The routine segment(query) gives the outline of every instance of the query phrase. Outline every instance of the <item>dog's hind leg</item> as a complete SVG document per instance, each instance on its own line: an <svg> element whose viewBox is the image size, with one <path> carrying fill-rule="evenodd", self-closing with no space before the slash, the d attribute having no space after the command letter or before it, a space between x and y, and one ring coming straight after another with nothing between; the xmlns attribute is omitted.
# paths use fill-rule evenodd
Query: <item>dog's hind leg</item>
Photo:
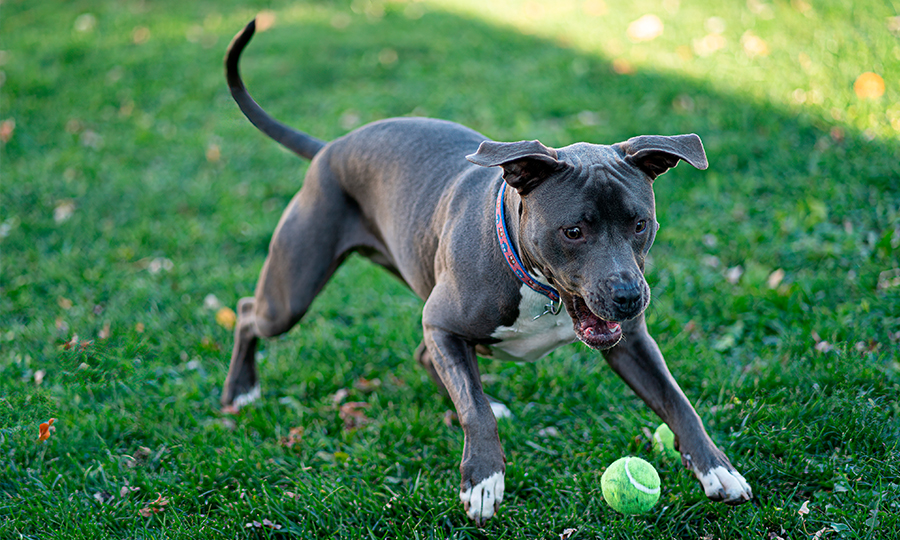
<svg viewBox="0 0 900 540"><path fill-rule="evenodd" d="M416 360L428 373L431 379L438 388L442 395L449 396L449 394L434 366L431 355L424 342L422 342L415 351L414 356Z"/></svg>
<svg viewBox="0 0 900 540"><path fill-rule="evenodd" d="M287 332L302 318L311 303L340 264L353 249L366 244L367 236L362 227L358 209L353 201L349 200L329 176L314 164L307 175L304 186L291 202L283 214L270 243L268 255L257 283L254 297L241 299L238 304L238 318L235 330L235 339L229 370L221 396L221 403L226 410L236 410L259 396L258 378L255 357L258 339L276 336Z"/></svg>

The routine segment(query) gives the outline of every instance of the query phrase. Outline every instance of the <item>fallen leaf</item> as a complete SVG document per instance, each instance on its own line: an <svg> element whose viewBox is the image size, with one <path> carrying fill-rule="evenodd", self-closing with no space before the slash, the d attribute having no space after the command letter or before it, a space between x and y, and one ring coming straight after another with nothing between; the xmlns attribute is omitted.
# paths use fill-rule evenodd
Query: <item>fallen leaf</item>
<svg viewBox="0 0 900 540"><path fill-rule="evenodd" d="M808 502L810 501L804 501L801 506L797 513L801 515L802 516L804 516L810 512L809 508L808 507Z"/></svg>
<svg viewBox="0 0 900 540"><path fill-rule="evenodd" d="M144 464L151 454L152 450L147 447L141 446L133 453L131 460L125 462L126 467L130 468L134 468Z"/></svg>
<svg viewBox="0 0 900 540"><path fill-rule="evenodd" d="M375 390L381 386L381 381L377 378L371 380L360 377L354 384L354 388L359 391L365 393L369 393Z"/></svg>
<svg viewBox="0 0 900 540"><path fill-rule="evenodd" d="M448 427L453 427L454 422L458 422L458 416L456 412L451 410L446 410L443 416L443 420L444 424Z"/></svg>
<svg viewBox="0 0 900 540"><path fill-rule="evenodd" d="M900 268L896 268L880 272L877 283L877 290L884 290L889 288L900 287Z"/></svg>
<svg viewBox="0 0 900 540"><path fill-rule="evenodd" d="M67 133L74 135L81 133L84 129L84 125L82 121L76 118L71 118L73 119L68 120L64 128Z"/></svg>
<svg viewBox="0 0 900 540"><path fill-rule="evenodd" d="M16 123L14 119L6 119L0 123L0 141L6 143L10 141L12 137L13 133L15 129Z"/></svg>
<svg viewBox="0 0 900 540"><path fill-rule="evenodd" d="M635 73L635 69L631 63L627 60L623 58L617 58L613 60L612 67L614 72L620 75L627 75Z"/></svg>
<svg viewBox="0 0 900 540"><path fill-rule="evenodd" d="M103 144L103 137L99 134L94 131L88 129L80 134L79 141L82 145L82 146L97 149L101 148Z"/></svg>
<svg viewBox="0 0 900 540"><path fill-rule="evenodd" d="M207 146L206 152L206 157L207 161L211 163L215 163L219 161L221 157L221 152L220 147L216 144L212 143Z"/></svg>
<svg viewBox="0 0 900 540"><path fill-rule="evenodd" d="M132 35L132 39L134 43L140 45L145 43L150 40L151 34L150 29L142 26L134 28Z"/></svg>
<svg viewBox="0 0 900 540"><path fill-rule="evenodd" d="M346 388L341 388L332 395L330 399L332 404L336 406L345 400L349 395L349 390Z"/></svg>
<svg viewBox="0 0 900 540"><path fill-rule="evenodd" d="M213 339L208 336L204 336L201 340L201 346L208 351L214 352L218 352L221 348L219 344Z"/></svg>
<svg viewBox="0 0 900 540"><path fill-rule="evenodd" d="M900 37L900 16L896 16L888 18L888 22L887 26L889 31L896 36Z"/></svg>
<svg viewBox="0 0 900 540"><path fill-rule="evenodd" d="M279 444L287 448L291 448L297 443L301 442L304 431L304 429L301 425L297 427L291 428L287 437L283 437L279 440Z"/></svg>
<svg viewBox="0 0 900 540"><path fill-rule="evenodd" d="M364 410L370 406L367 402L349 402L344 404L340 407L339 416L344 422L344 428L348 430L357 428L369 422L370 420L365 414Z"/></svg>
<svg viewBox="0 0 900 540"><path fill-rule="evenodd" d="M262 32L267 30L271 28L274 24L276 20L276 13L271 10L263 10L257 14L256 19L256 27L257 31Z"/></svg>
<svg viewBox="0 0 900 540"><path fill-rule="evenodd" d="M55 418L51 418L46 422L39 424L39 441L43 442L50 438L51 431L51 425L55 422Z"/></svg>
<svg viewBox="0 0 900 540"><path fill-rule="evenodd" d="M262 521L263 526L273 529L278 530L282 528L281 525L279 525L273 522L268 519L263 519L263 523Z"/></svg>
<svg viewBox="0 0 900 540"><path fill-rule="evenodd" d="M137 487L127 486L127 485L120 488L120 498L123 498L132 493L136 492L140 490L141 489Z"/></svg>
<svg viewBox="0 0 900 540"><path fill-rule="evenodd" d="M704 265L713 268L718 268L721 262L719 258L713 255L704 255L701 260Z"/></svg>
<svg viewBox="0 0 900 540"><path fill-rule="evenodd" d="M538 435L542 437L559 437L560 433L556 427L553 426L549 426L538 431Z"/></svg>
<svg viewBox="0 0 900 540"><path fill-rule="evenodd" d="M221 307L216 314L215 319L218 324L227 330L231 330L234 329L237 317L235 312L231 309L227 307Z"/></svg>
<svg viewBox="0 0 900 540"><path fill-rule="evenodd" d="M727 45L727 41L725 37L719 34L711 33L701 39L693 41L692 46L694 53L702 57L710 56L712 54L722 49Z"/></svg>
<svg viewBox="0 0 900 540"><path fill-rule="evenodd" d="M872 72L865 72L858 77L854 83L853 87L854 91L858 98L863 99L875 99L881 97L885 91L885 82L881 76Z"/></svg>
<svg viewBox="0 0 900 540"><path fill-rule="evenodd" d="M737 284L743 274L744 270L742 266L738 265L730 268L727 270L725 276L727 281L731 284Z"/></svg>
<svg viewBox="0 0 900 540"><path fill-rule="evenodd" d="M89 13L85 13L78 16L75 20L73 25L75 30L79 32L90 32L96 27L97 23L97 19L93 14Z"/></svg>
<svg viewBox="0 0 900 540"><path fill-rule="evenodd" d="M204 308L211 310L216 310L222 307L222 303L220 301L215 295L210 293L204 299Z"/></svg>
<svg viewBox="0 0 900 540"><path fill-rule="evenodd" d="M770 289L775 289L782 281L785 276L785 271L779 268L771 273L767 279L767 284Z"/></svg>
<svg viewBox="0 0 900 540"><path fill-rule="evenodd" d="M73 216L75 209L75 205L73 201L69 200L58 201L56 208L54 208L54 220L58 225L68 220Z"/></svg>
<svg viewBox="0 0 900 540"><path fill-rule="evenodd" d="M63 346L65 350L69 350L73 347L77 345L79 341L79 338L77 334L73 334L72 336Z"/></svg>
<svg viewBox="0 0 900 540"><path fill-rule="evenodd" d="M573 528L567 528L558 536L560 536L560 540L568 540L576 531L577 533L577 529Z"/></svg>
<svg viewBox="0 0 900 540"><path fill-rule="evenodd" d="M741 38L741 44L748 57L753 58L763 56L767 56L769 53L769 49L767 43L761 38L747 31Z"/></svg>
<svg viewBox="0 0 900 540"><path fill-rule="evenodd" d="M168 499L164 497L158 492L158 498L154 501L146 504L143 508L139 510L139 514L144 517L149 517L154 514L159 513L165 510L165 506L169 503Z"/></svg>
<svg viewBox="0 0 900 540"><path fill-rule="evenodd" d="M150 262L147 266L148 271L152 274L157 274L163 271L171 271L174 267L174 262L168 258L162 257L157 257L150 261Z"/></svg>

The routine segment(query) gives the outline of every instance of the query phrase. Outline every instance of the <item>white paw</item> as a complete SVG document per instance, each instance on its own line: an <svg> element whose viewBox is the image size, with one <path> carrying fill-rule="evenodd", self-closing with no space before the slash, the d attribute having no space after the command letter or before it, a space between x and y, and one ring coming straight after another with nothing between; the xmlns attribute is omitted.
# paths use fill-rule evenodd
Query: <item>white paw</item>
<svg viewBox="0 0 900 540"><path fill-rule="evenodd" d="M232 407L237 410L247 405L261 397L261 390L258 384L247 392L239 395L233 400Z"/></svg>
<svg viewBox="0 0 900 540"><path fill-rule="evenodd" d="M511 412L505 404L499 402L491 401L490 405L495 418L496 420L507 418L512 418L513 416Z"/></svg>
<svg viewBox="0 0 900 540"><path fill-rule="evenodd" d="M493 516L503 498L505 484L504 483L504 472L496 472L473 487L460 492L460 498L464 505L468 517L480 525Z"/></svg>
<svg viewBox="0 0 900 540"><path fill-rule="evenodd" d="M710 499L724 502L730 504L739 504L748 501L752 498L752 490L743 477L737 471L729 470L722 466L718 466L705 473L701 473L696 470L694 472L704 489L705 493Z"/></svg>

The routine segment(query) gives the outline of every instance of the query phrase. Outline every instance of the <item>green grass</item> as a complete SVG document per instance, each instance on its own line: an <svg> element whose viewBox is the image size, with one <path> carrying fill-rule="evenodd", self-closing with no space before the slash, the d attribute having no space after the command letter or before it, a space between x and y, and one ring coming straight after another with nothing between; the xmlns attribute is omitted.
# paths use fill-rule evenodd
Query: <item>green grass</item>
<svg viewBox="0 0 900 540"><path fill-rule="evenodd" d="M116 2L5 0L0 8L0 122L14 120L15 128L0 153L0 538L215 538L296 536L303 538L557 538L569 527L581 538L900 538L900 287L893 278L900 267L900 53L897 0L721 3L704 0L613 2L426 1ZM409 113L456 120L499 140L532 139L559 146L580 140L609 144L641 133L699 133L709 153L709 171L680 167L655 181L661 229L647 274L655 295L647 319L671 367L714 438L754 487L755 502L734 509L708 502L690 472L651 453L647 433L659 422L594 353L577 344L534 364L483 363L487 392L507 403L517 418L499 426L508 461L507 496L499 516L481 531L467 523L457 497L461 431L442 422L450 403L440 398L410 356L420 338L420 302L400 283L361 259L351 259L337 274L298 329L262 347L263 399L235 417L219 413L218 400L232 341L204 300L211 294L229 306L252 291L279 213L299 187L305 165L256 132L233 105L224 84L220 59L231 36L261 8L275 13L275 27L258 35L244 56L243 71L252 94L275 116L324 139L336 138L358 123ZM660 469L662 501L645 516L620 516L602 502L598 478L608 463L625 454L642 455ZM349 401L366 401L367 424L347 430L331 397L346 387ZM653 41L634 43L625 35L629 24L648 12L659 15L665 31ZM884 78L887 91L878 99L860 99L852 88L857 76L870 70ZM54 417L56 430L39 444L38 424ZM303 427L299 442L285 444L295 427ZM279 530L251 526L266 519L281 526Z"/></svg>

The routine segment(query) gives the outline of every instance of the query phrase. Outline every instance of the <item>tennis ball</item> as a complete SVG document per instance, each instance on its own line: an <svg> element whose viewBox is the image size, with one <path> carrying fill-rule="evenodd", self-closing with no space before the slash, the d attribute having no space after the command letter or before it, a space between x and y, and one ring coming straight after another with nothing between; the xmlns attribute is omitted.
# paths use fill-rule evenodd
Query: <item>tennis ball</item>
<svg viewBox="0 0 900 540"><path fill-rule="evenodd" d="M664 423L659 425L653 435L653 443L652 443L654 450L676 461L680 461L681 455L679 451L674 448L674 434L668 426Z"/></svg>
<svg viewBox="0 0 900 540"><path fill-rule="evenodd" d="M624 514L637 514L645 512L652 508L658 500L660 495L660 480L656 470L649 462L637 457L630 456L618 459L609 466L601 477L601 487L604 498L613 509Z"/></svg>

